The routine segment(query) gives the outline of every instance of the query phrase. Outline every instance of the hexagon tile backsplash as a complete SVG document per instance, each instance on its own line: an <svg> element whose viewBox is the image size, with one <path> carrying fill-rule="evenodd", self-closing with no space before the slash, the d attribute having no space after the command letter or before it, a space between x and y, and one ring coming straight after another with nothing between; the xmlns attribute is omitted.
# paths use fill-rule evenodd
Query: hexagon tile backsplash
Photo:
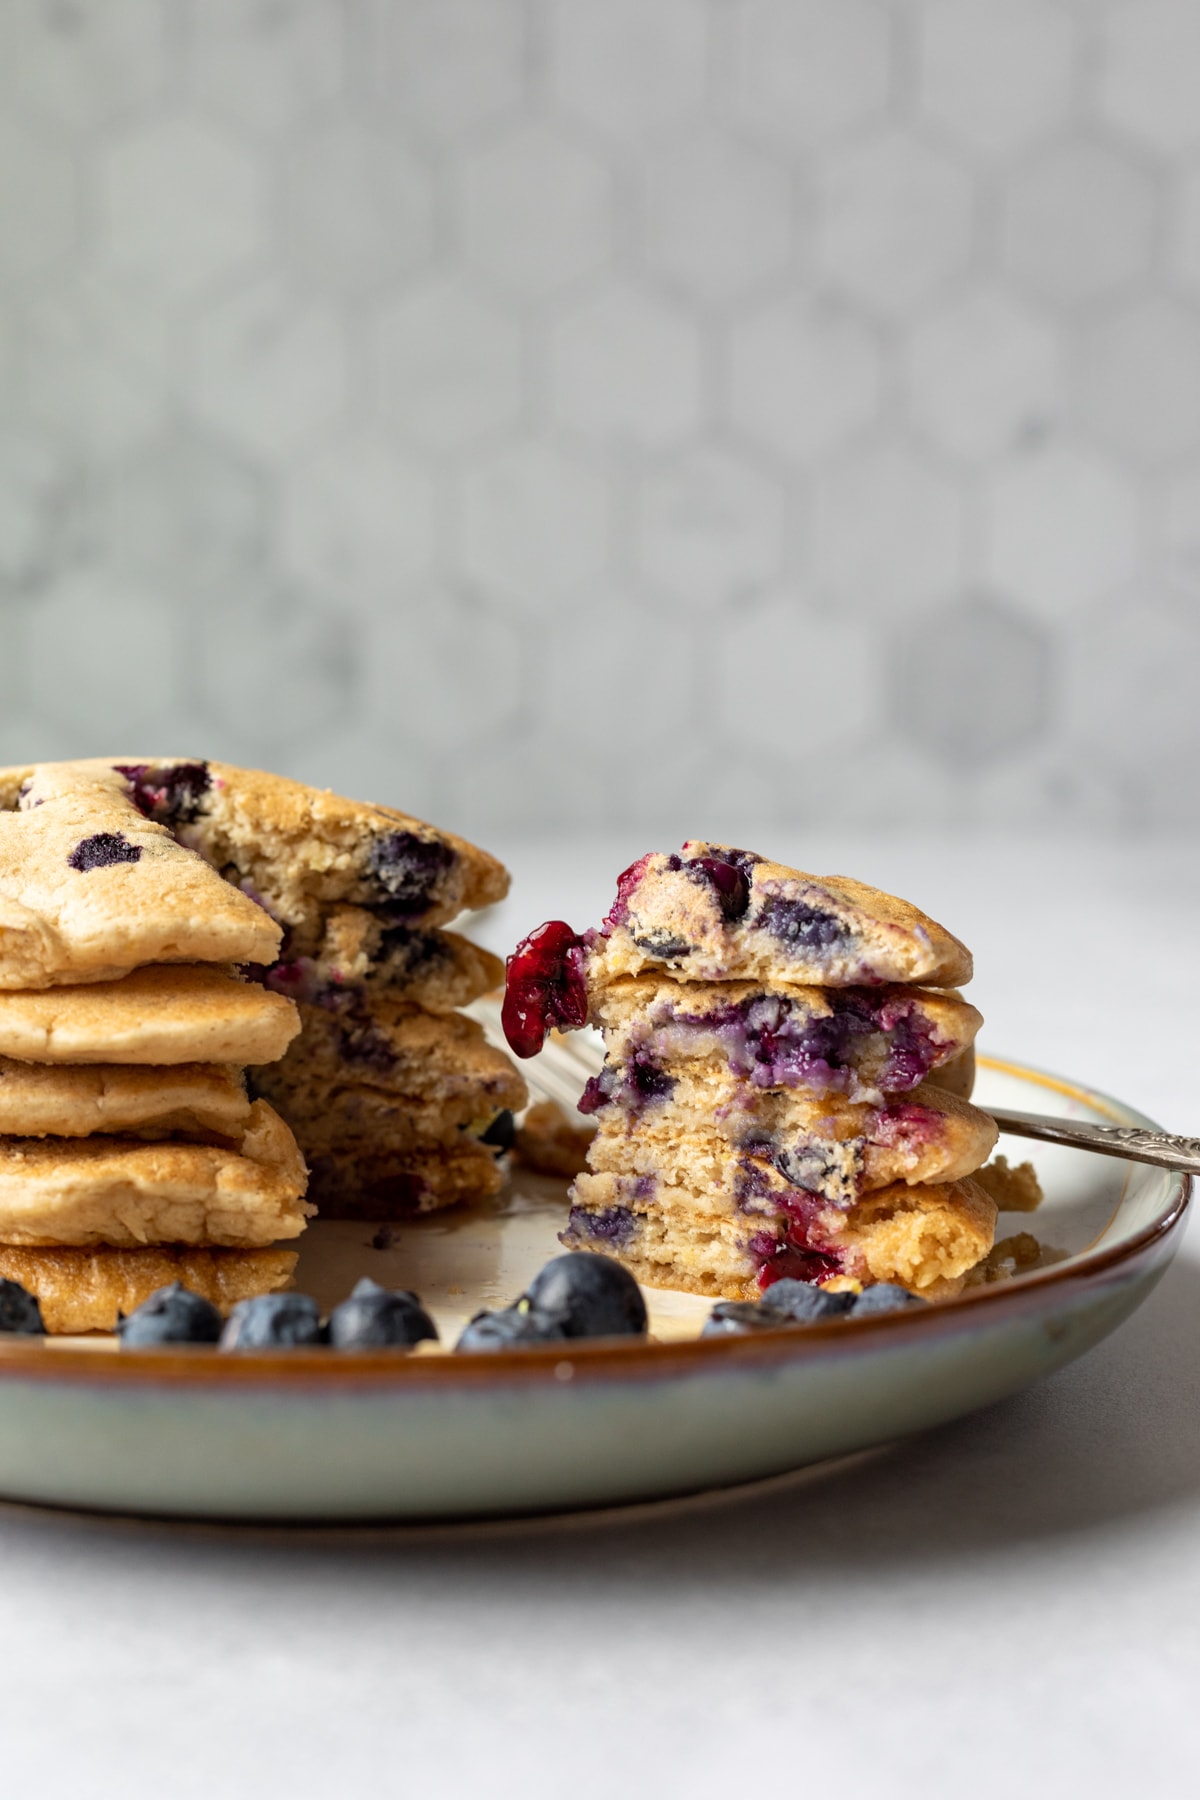
<svg viewBox="0 0 1200 1800"><path fill-rule="evenodd" d="M632 825L719 835L754 823L1158 825L1200 821L1200 24L1198 0L102 0L8 0L0 10L0 758L178 747L266 763L489 835Z"/></svg>

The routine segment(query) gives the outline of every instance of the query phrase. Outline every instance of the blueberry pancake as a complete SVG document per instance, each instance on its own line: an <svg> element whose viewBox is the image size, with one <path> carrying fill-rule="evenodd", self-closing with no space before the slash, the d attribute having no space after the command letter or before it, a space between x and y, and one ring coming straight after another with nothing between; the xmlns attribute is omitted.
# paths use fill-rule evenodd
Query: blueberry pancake
<svg viewBox="0 0 1200 1800"><path fill-rule="evenodd" d="M201 761L126 758L27 766L0 771L0 984L17 987L109 978L147 962L210 961L270 965L279 957L284 927L288 956L312 954L322 941L325 909L340 902L366 907L387 924L430 927L502 898L509 884L502 864L465 841L390 808L348 800L272 774Z"/></svg>
<svg viewBox="0 0 1200 1800"><path fill-rule="evenodd" d="M149 818L161 822L235 885L256 899L287 930L286 954L311 956L321 943L328 908L347 903L372 910L385 924L433 927L505 897L508 874L496 859L462 839L388 807L350 800L276 775L215 763L123 758L118 764L135 805Z"/></svg>
<svg viewBox="0 0 1200 1800"><path fill-rule="evenodd" d="M468 1140L453 1146L421 1145L405 1150L390 1151L385 1143L376 1145L369 1157L351 1145L311 1157L309 1193L323 1218L352 1218L398 1220L462 1203L487 1199L499 1192L504 1180L491 1147Z"/></svg>
<svg viewBox="0 0 1200 1800"><path fill-rule="evenodd" d="M328 996L324 1005L302 1004L303 1034L280 1062L255 1072L253 1088L271 1100L292 1127L312 1170L311 1192L325 1214L379 1204L385 1214L451 1204L471 1193L487 1196L499 1185L493 1149L483 1142L500 1118L525 1106L526 1086L506 1055L489 1045L479 1024L456 1013L433 1013L396 994L344 990ZM400 1204L411 1191L413 1204Z"/></svg>
<svg viewBox="0 0 1200 1800"><path fill-rule="evenodd" d="M0 1136L84 1138L99 1133L153 1137L242 1137L249 1119L250 1103L242 1071L225 1064L126 1065L96 1064L74 1066L20 1062L0 1056Z"/></svg>
<svg viewBox="0 0 1200 1800"><path fill-rule="evenodd" d="M0 772L0 990L109 980L145 963L271 963L278 955L282 933L268 915L137 807L126 779L107 764L65 763Z"/></svg>
<svg viewBox="0 0 1200 1800"><path fill-rule="evenodd" d="M589 950L589 975L593 984L652 968L691 981L744 979L831 986L902 982L955 987L971 979L971 956L956 938L909 903L847 878L812 876L723 845L689 841L679 854L650 853L619 878L617 899Z"/></svg>
<svg viewBox="0 0 1200 1800"><path fill-rule="evenodd" d="M267 987L294 999L315 1004L336 1004L340 997L352 991L396 994L431 1011L448 1012L466 1005L503 983L504 968L500 959L455 932L389 924L364 907L335 906L325 918L323 937L314 955L282 960L262 974Z"/></svg>
<svg viewBox="0 0 1200 1800"><path fill-rule="evenodd" d="M8 1137L0 1139L0 1239L4 1244L130 1247L151 1244L186 1244L191 1246L262 1247L300 1234L312 1209L303 1202L307 1172L292 1134L270 1107L260 1101L251 1108L247 1125L234 1144L227 1140L208 1143L98 1135L78 1139Z"/></svg>
<svg viewBox="0 0 1200 1800"><path fill-rule="evenodd" d="M0 1056L47 1064L155 1064L217 1062L241 1065L272 1062L284 1053L301 1028L294 1002L216 967L202 964L143 967L112 981L31 991L0 990Z"/></svg>
<svg viewBox="0 0 1200 1800"><path fill-rule="evenodd" d="M621 977L594 993L590 1015L605 1035L609 1078L628 1088L668 1082L683 1067L703 1066L724 1082L730 1073L751 1088L788 1088L870 1103L912 1089L971 1044L982 1021L977 1009L955 995L912 987L891 986L863 989L826 989L751 982L683 983L651 975Z"/></svg>
<svg viewBox="0 0 1200 1800"><path fill-rule="evenodd" d="M0 1244L0 1277L18 1282L38 1299L46 1332L55 1335L113 1331L120 1316L128 1316L157 1290L176 1281L227 1313L239 1300L286 1288L291 1282L297 1260L296 1252L274 1248L253 1250L200 1249L175 1246L128 1249L36 1248Z"/></svg>
<svg viewBox="0 0 1200 1800"><path fill-rule="evenodd" d="M998 1135L994 1121L968 1103L925 1086L875 1105L847 1105L788 1090L734 1096L727 1105L713 1105L710 1084L684 1075L671 1094L632 1109L611 1103L598 1113L599 1129L590 1146L587 1165L595 1172L658 1177L663 1170L682 1171L696 1191L709 1191L716 1210L756 1212L763 1197L813 1195L842 1208L855 1204L864 1193L901 1182L926 1184L958 1180L975 1172L990 1154Z"/></svg>
<svg viewBox="0 0 1200 1800"><path fill-rule="evenodd" d="M943 1299L961 1290L967 1274L992 1249L996 1204L971 1180L924 1186L895 1185L868 1195L847 1211L815 1205L748 1216L711 1208L709 1190L699 1191L680 1180L667 1185L652 1178L588 1173L577 1178L569 1221L561 1241L570 1248L593 1250L616 1258L644 1284L733 1299L754 1299L775 1280L786 1277L818 1283L847 1278L865 1283L894 1282L928 1299Z"/></svg>

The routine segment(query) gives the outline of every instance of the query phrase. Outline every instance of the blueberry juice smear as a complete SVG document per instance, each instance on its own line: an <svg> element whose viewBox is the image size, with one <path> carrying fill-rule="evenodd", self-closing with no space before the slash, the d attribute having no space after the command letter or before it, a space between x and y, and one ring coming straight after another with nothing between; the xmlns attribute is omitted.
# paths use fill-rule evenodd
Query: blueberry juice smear
<svg viewBox="0 0 1200 1800"><path fill-rule="evenodd" d="M506 1039L515 1054L525 1059L538 1053L550 1029L573 1030L585 1025L588 1011L583 942L564 921L548 921L522 940L507 961L505 996L502 1009L502 1024Z"/></svg>

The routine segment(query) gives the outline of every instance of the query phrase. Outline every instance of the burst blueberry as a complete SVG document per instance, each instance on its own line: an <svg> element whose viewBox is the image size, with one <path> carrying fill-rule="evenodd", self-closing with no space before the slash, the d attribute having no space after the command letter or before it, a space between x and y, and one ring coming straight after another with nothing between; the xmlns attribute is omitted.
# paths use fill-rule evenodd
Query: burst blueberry
<svg viewBox="0 0 1200 1800"><path fill-rule="evenodd" d="M328 1319L328 1342L337 1349L409 1348L423 1340L438 1341L437 1328L415 1293L408 1290L389 1290L365 1276L355 1285L349 1297L333 1309Z"/></svg>
<svg viewBox="0 0 1200 1800"><path fill-rule="evenodd" d="M257 1296L238 1302L233 1308L221 1334L218 1347L224 1352L315 1345L323 1341L319 1308L311 1297L296 1292Z"/></svg>
<svg viewBox="0 0 1200 1800"><path fill-rule="evenodd" d="M367 863L367 871L377 884L387 917L395 920L417 916L429 909L440 880L456 859L453 849L443 841L423 839L409 830L378 837L372 844Z"/></svg>
<svg viewBox="0 0 1200 1800"><path fill-rule="evenodd" d="M789 947L807 949L827 949L842 942L846 934L843 925L834 915L802 901L776 896L767 900L760 909L756 924L769 931Z"/></svg>
<svg viewBox="0 0 1200 1800"><path fill-rule="evenodd" d="M507 961L505 992L501 1020L505 1036L513 1052L524 1059L538 1054L549 1029L575 1030L586 1023L588 1007L583 943L564 920L544 923L520 942Z"/></svg>
<svg viewBox="0 0 1200 1800"><path fill-rule="evenodd" d="M604 1256L585 1252L570 1252L551 1261L536 1275L525 1296L533 1308L559 1321L568 1337L577 1338L644 1334L647 1326L646 1306L637 1281L621 1265Z"/></svg>
<svg viewBox="0 0 1200 1800"><path fill-rule="evenodd" d="M221 1336L222 1318L217 1308L206 1299L176 1282L157 1290L127 1316L119 1320L117 1330L123 1348L139 1348L175 1343L216 1343Z"/></svg>
<svg viewBox="0 0 1200 1800"><path fill-rule="evenodd" d="M131 843L120 833L102 832L81 840L67 857L69 866L79 872L87 872L97 869L123 864L136 864L142 856L142 848Z"/></svg>

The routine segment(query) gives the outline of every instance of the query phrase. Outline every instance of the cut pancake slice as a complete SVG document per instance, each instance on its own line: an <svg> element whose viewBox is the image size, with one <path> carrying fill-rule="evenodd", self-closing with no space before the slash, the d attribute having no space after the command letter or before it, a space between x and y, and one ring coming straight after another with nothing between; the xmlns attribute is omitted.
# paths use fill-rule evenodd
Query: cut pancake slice
<svg viewBox="0 0 1200 1800"><path fill-rule="evenodd" d="M245 1065L271 1062L282 1056L301 1028L293 1002L220 969L201 965L141 968L116 981L31 991L0 991L0 1056L46 1064L163 1064L211 1062Z"/></svg>
<svg viewBox="0 0 1200 1800"><path fill-rule="evenodd" d="M338 1217L395 1220L493 1196L498 1193L504 1180L493 1153L484 1145L468 1141L453 1147L433 1146L393 1152L385 1146L345 1148L312 1157L309 1192L323 1219Z"/></svg>
<svg viewBox="0 0 1200 1800"><path fill-rule="evenodd" d="M0 1241L10 1245L130 1247L157 1244L258 1248L300 1234L312 1209L303 1202L307 1172L291 1132L265 1102L255 1102L237 1146L115 1137L0 1139Z"/></svg>
<svg viewBox="0 0 1200 1800"><path fill-rule="evenodd" d="M605 1109L587 1161L593 1171L682 1182L711 1194L715 1211L757 1211L756 1197L808 1193L844 1209L865 1193L901 1181L909 1184L953 1181L975 1172L989 1156L999 1134L993 1120L970 1104L926 1086L876 1106L824 1103L796 1092L753 1094L744 1106L704 1112L704 1087L681 1080L670 1098L648 1103L637 1114Z"/></svg>
<svg viewBox="0 0 1200 1800"><path fill-rule="evenodd" d="M29 1248L0 1244L0 1278L14 1280L37 1297L47 1332L56 1335L114 1331L120 1315L128 1315L158 1289L176 1281L227 1313L237 1301L289 1287L296 1264L297 1252L276 1248L241 1250L170 1247L133 1249Z"/></svg>
<svg viewBox="0 0 1200 1800"><path fill-rule="evenodd" d="M304 1033L280 1062L254 1072L254 1089L272 1102L290 1124L313 1172L312 1194L324 1211L341 1202L358 1206L366 1193L427 1196L406 1210L449 1204L459 1180L437 1160L443 1152L471 1152L502 1111L518 1111L526 1102L526 1085L507 1057L488 1044L478 1023L457 1014L431 1014L405 1000L348 994L336 1009L303 1005ZM465 1163L471 1192L494 1192L493 1158L485 1149ZM437 1178L429 1183L411 1158L429 1151Z"/></svg>
<svg viewBox="0 0 1200 1800"><path fill-rule="evenodd" d="M228 1065L185 1063L170 1065L50 1065L0 1058L0 1136L81 1138L97 1134L136 1134L151 1137L242 1136L250 1116L250 1102L241 1070Z"/></svg>
<svg viewBox="0 0 1200 1800"><path fill-rule="evenodd" d="M619 976L652 969L689 981L749 979L830 986L906 983L956 987L972 977L971 955L955 937L909 903L846 877L817 877L728 846L692 841L678 854L651 853L620 876L617 899L600 932L589 939L588 980L596 988Z"/></svg>
<svg viewBox="0 0 1200 1800"><path fill-rule="evenodd" d="M386 992L434 1012L448 1012L466 1005L503 982L504 966L501 960L457 933L388 924L364 907L337 906L330 909L322 940L314 955L285 958L264 974L268 987L298 1001L333 1006L359 989L370 995Z"/></svg>
<svg viewBox="0 0 1200 1800"><path fill-rule="evenodd" d="M125 778L133 803L148 817L167 826L231 882L254 895L289 932L288 954L313 954L322 939L327 908L342 903L372 908L388 922L432 927L503 898L509 885L506 871L496 859L465 840L389 807L353 800L273 774L215 762L191 763L140 757L87 766L116 768Z"/></svg>
<svg viewBox="0 0 1200 1800"><path fill-rule="evenodd" d="M68 763L0 771L0 988L34 988L111 979L145 963L270 963L277 956L282 932L271 916L136 807L125 779L108 764Z"/></svg>
<svg viewBox="0 0 1200 1800"><path fill-rule="evenodd" d="M868 1282L893 1281L926 1298L947 1298L960 1290L968 1272L991 1250L997 1213L992 1200L971 1180L923 1186L896 1185L867 1196L848 1212L812 1207L803 1215L790 1210L750 1217L711 1208L706 1194L677 1185L665 1190L648 1179L587 1173L576 1180L564 1245L612 1255L648 1284L726 1298L755 1298L777 1278L792 1277L821 1283L837 1278Z"/></svg>
<svg viewBox="0 0 1200 1800"><path fill-rule="evenodd" d="M856 1101L879 1101L884 1094L906 1093L971 1045L982 1021L977 1009L958 997L917 987L829 989L734 982L684 984L656 976L625 977L602 990L593 1002L593 1017L605 1033L608 1067L586 1097L593 1101L624 1090L634 1097L670 1080L680 1066L700 1064L723 1083L729 1070L753 1087L803 1089Z"/></svg>

